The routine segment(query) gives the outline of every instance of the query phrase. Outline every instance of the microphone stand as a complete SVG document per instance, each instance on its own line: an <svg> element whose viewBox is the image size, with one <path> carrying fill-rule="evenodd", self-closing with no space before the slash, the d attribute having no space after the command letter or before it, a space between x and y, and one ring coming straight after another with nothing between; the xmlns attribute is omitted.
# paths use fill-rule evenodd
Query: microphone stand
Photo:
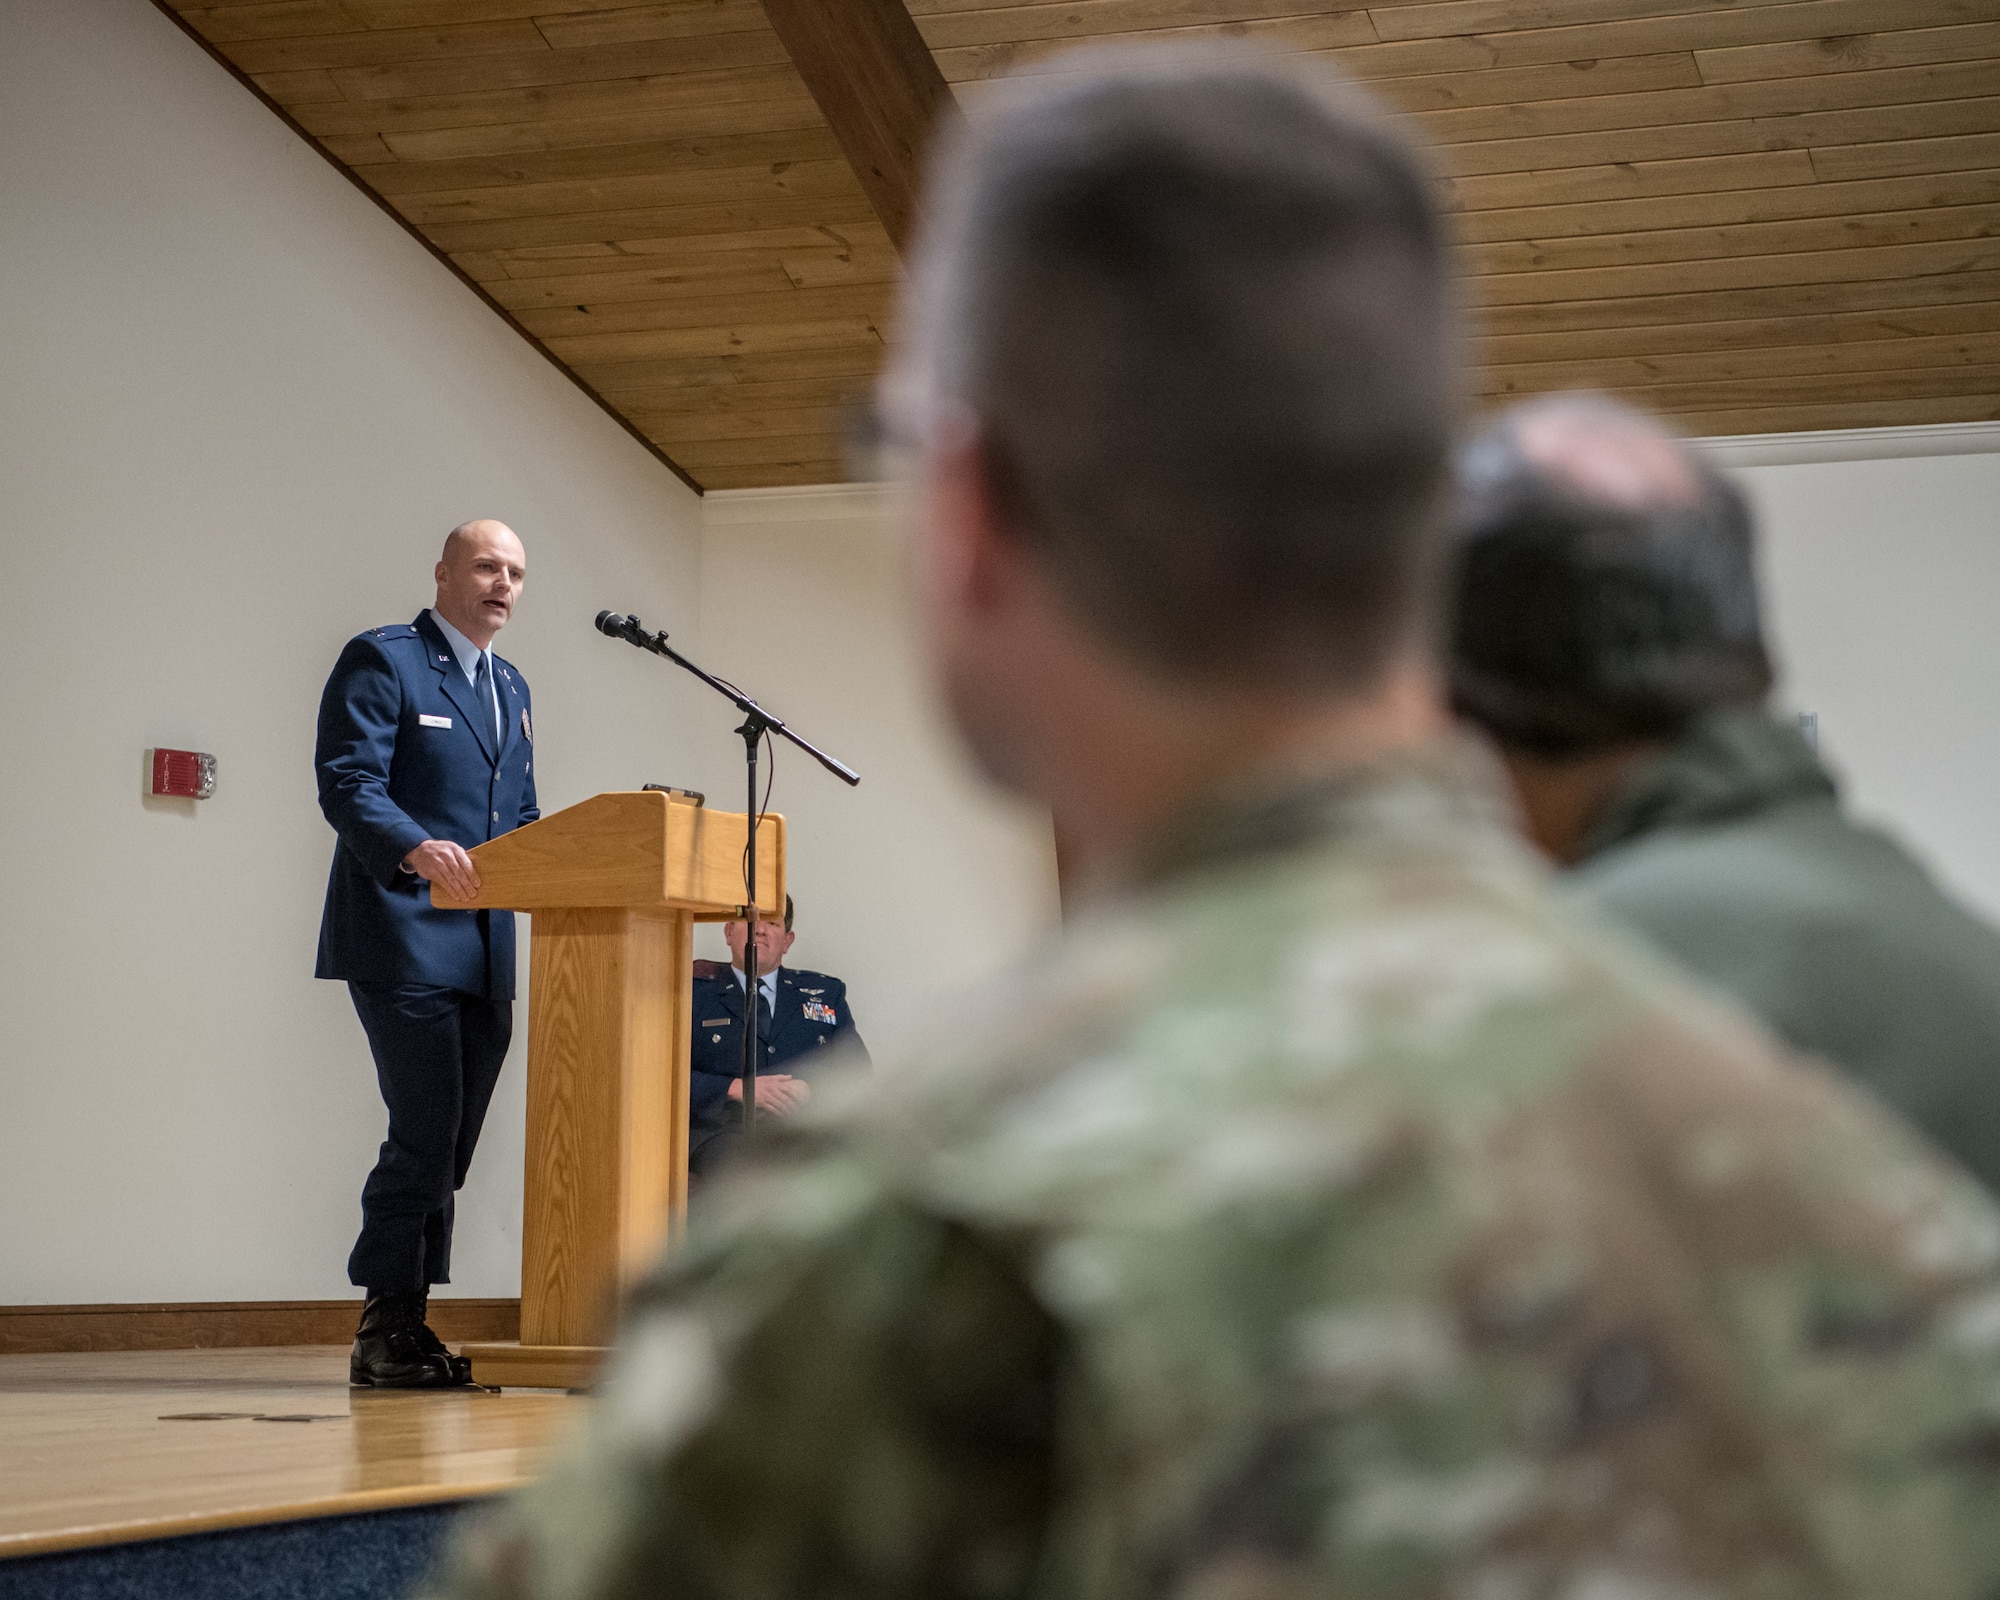
<svg viewBox="0 0 2000 1600"><path fill-rule="evenodd" d="M706 671L669 646L667 631L646 632L638 617L600 611L595 624L600 632L661 656L686 670L732 703L745 719L735 731L743 740L746 766L748 839L745 870L745 1022L741 1075L746 1142L754 1139L756 1131L756 1102L759 986L758 951L757 833L761 823L758 790L759 745L767 735L776 734L793 744L851 787L861 780L853 769L811 744L729 682Z"/></svg>

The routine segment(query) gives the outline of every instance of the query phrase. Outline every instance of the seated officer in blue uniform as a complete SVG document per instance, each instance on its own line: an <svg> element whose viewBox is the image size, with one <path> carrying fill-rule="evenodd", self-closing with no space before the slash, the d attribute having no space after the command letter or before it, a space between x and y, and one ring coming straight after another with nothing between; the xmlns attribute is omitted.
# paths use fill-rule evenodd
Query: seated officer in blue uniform
<svg viewBox="0 0 2000 1600"><path fill-rule="evenodd" d="M529 688L517 670L489 647L510 616L526 575L522 543L503 523L481 519L454 529L435 568L436 601L411 624L370 629L347 642L322 694L315 756L320 807L337 834L321 928L316 976L346 981L370 1046L388 1115L388 1133L362 1191L362 1228L348 1263L349 1280L367 1292L349 1372L354 1384L401 1388L449 1387L469 1382L469 1363L450 1354L425 1323L429 1286L448 1281L454 1193L462 1186L511 1035L516 948L512 913L437 909L427 885L440 882L460 897L476 892L479 879L467 849L537 819Z"/></svg>
<svg viewBox="0 0 2000 1600"><path fill-rule="evenodd" d="M809 1099L811 1081L825 1067L867 1066L868 1058L847 1003L844 982L823 973L781 966L794 941L794 904L787 895L784 921L758 921L760 1049L758 1059L757 1104L759 1115L788 1115ZM739 1143L742 1125L742 1058L747 922L735 921L723 924L732 962L695 961L693 979L689 1167L695 1178L712 1173ZM847 1047L828 1056L821 1053L836 1043Z"/></svg>

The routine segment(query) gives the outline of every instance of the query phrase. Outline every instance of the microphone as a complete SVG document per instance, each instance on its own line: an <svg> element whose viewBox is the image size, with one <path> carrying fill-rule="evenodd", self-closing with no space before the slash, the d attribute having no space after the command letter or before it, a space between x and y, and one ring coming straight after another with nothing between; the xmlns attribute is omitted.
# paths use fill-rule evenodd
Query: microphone
<svg viewBox="0 0 2000 1600"><path fill-rule="evenodd" d="M638 617L622 615L607 610L598 612L595 622L597 629L608 636L621 639L644 649L657 643L655 637L646 633Z"/></svg>

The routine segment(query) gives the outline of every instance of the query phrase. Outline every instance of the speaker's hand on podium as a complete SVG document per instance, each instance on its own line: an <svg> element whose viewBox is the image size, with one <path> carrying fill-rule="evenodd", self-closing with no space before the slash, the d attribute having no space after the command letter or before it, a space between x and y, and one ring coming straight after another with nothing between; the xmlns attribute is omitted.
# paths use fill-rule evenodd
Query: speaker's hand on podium
<svg viewBox="0 0 2000 1600"><path fill-rule="evenodd" d="M759 1073L757 1080L757 1106L759 1111L782 1115L801 1108L810 1097L810 1087L804 1080L790 1075ZM729 1099L740 1103L743 1097L743 1083L741 1077L731 1081L727 1094Z"/></svg>
<svg viewBox="0 0 2000 1600"><path fill-rule="evenodd" d="M480 886L479 874L468 853L452 840L430 839L416 847L404 858L403 867L427 881L442 884L456 899L468 899L476 894Z"/></svg>

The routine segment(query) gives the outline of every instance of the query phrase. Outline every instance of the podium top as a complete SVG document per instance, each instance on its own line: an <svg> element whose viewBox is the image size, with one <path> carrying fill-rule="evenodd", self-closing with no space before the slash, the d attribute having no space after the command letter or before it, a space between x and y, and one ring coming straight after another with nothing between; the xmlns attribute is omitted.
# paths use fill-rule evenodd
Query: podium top
<svg viewBox="0 0 2000 1600"><path fill-rule="evenodd" d="M616 791L600 794L477 847L469 853L481 876L481 891L471 900L457 900L439 884L432 884L432 904L444 909L663 908L689 911L704 921L737 916L744 899L744 852L748 829L745 814L712 810L660 791ZM781 917L785 898L785 824L783 816L766 812L758 832L759 916Z"/></svg>

